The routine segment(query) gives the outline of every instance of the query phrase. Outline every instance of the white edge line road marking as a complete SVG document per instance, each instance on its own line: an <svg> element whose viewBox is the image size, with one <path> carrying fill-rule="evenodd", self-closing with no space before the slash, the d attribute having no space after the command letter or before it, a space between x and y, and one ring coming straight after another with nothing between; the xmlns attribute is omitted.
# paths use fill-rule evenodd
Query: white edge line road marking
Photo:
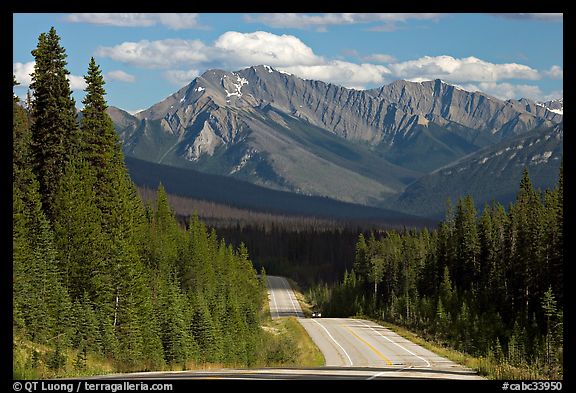
<svg viewBox="0 0 576 393"><path fill-rule="evenodd" d="M425 367L431 367L431 365L427 360L420 356L415 354L406 348L399 344L391 340L387 337L383 335L372 327L360 320L356 320L361 323L365 326L369 328L385 339L401 348L412 355L424 361L428 365Z"/></svg>
<svg viewBox="0 0 576 393"><path fill-rule="evenodd" d="M284 277L282 280L282 282L288 292L288 299L290 299L290 303L292 304L292 309L294 309L294 314L295 312L296 316L299 316L300 314L296 308L296 307L294 304L294 299L293 301L292 296L293 294L292 289L288 283L288 279L287 281Z"/></svg>
<svg viewBox="0 0 576 393"><path fill-rule="evenodd" d="M353 364L353 363L349 355L346 351L334 338L325 327L321 324L315 319L312 319L312 321L316 323L325 330L328 335L342 350L348 359L351 367Z"/></svg>
<svg viewBox="0 0 576 393"><path fill-rule="evenodd" d="M367 380L371 380L381 376L382 375L383 375L387 372L385 371L381 371L383 372L379 372L375 374L368 378L367 379Z"/></svg>
<svg viewBox="0 0 576 393"><path fill-rule="evenodd" d="M274 293L274 289L270 288L270 292L272 295L274 305L275 309L276 316L279 317L279 313L278 308L276 301L276 299Z"/></svg>
<svg viewBox="0 0 576 393"><path fill-rule="evenodd" d="M388 371L385 371L379 372L375 374L368 378L367 379L367 380L371 380L381 376L385 374L390 371L386 370ZM413 368L413 364L408 366L401 369L395 370L393 371L399 372L403 371L407 369Z"/></svg>

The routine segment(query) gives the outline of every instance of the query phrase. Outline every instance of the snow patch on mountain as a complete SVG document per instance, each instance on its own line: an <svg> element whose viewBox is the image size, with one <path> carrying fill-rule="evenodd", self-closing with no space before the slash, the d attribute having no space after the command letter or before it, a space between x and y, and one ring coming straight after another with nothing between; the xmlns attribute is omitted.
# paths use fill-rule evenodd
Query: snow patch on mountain
<svg viewBox="0 0 576 393"><path fill-rule="evenodd" d="M532 157L531 160L531 164L535 164L534 165L538 164L547 163L549 158L552 156L552 151L546 151L541 154L537 154Z"/></svg>
<svg viewBox="0 0 576 393"><path fill-rule="evenodd" d="M242 98L242 94L241 90L242 86L249 83L248 80L235 73L232 74L237 77L237 82L232 84L236 91L229 92L226 88L224 89L227 95L226 97L228 98L232 96L237 96L238 98Z"/></svg>
<svg viewBox="0 0 576 393"><path fill-rule="evenodd" d="M228 173L231 175L238 172L243 168L244 168L249 160L257 153L259 153L254 149L250 149L241 157L240 162Z"/></svg>
<svg viewBox="0 0 576 393"><path fill-rule="evenodd" d="M536 103L538 106L546 108L548 111L561 115L563 115L563 98L559 98L561 99L552 100L544 102L538 102Z"/></svg>

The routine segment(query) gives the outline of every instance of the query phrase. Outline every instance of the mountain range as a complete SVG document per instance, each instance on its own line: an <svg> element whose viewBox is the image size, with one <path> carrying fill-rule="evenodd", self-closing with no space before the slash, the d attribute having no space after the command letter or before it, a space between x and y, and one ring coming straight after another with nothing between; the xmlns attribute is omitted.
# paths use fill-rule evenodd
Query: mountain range
<svg viewBox="0 0 576 393"><path fill-rule="evenodd" d="M487 198L499 198L501 193L490 191L494 175L481 170L490 167L488 155L495 149L512 149L510 143L534 135L547 143L534 142L525 154L507 155L509 164L502 179L513 181L525 163L539 166L545 186L553 184L562 152L563 126L563 100L536 103L527 99L503 101L480 92L470 92L438 80L422 82L397 81L377 89L356 90L318 81L303 79L261 64L233 72L209 70L167 98L145 110L132 115L118 108L110 107L109 111L121 139L126 156L160 164L231 177L268 188L313 196L322 196L352 203L391 208L425 216L437 216L437 208L422 206L429 185L458 184L452 191L485 190ZM471 177L460 167L466 163L475 170L474 187L469 182Z"/></svg>

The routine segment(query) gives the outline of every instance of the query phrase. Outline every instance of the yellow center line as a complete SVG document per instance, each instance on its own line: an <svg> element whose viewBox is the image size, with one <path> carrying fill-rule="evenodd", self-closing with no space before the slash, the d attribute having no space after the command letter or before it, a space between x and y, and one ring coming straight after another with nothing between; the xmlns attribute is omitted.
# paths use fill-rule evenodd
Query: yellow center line
<svg viewBox="0 0 576 393"><path fill-rule="evenodd" d="M393 364L388 358L375 348L369 343L356 334L353 330L346 326L345 327L346 329L359 340L369 347L372 351L387 363L387 365L391 365Z"/></svg>

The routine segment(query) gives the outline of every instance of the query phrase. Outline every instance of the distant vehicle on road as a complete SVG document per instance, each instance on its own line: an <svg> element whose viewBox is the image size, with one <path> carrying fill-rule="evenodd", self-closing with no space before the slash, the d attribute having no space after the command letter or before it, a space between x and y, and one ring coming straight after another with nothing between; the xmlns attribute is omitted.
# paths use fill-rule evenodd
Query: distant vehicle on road
<svg viewBox="0 0 576 393"><path fill-rule="evenodd" d="M312 313L312 318L321 318L322 316L321 312L318 310L313 310Z"/></svg>

